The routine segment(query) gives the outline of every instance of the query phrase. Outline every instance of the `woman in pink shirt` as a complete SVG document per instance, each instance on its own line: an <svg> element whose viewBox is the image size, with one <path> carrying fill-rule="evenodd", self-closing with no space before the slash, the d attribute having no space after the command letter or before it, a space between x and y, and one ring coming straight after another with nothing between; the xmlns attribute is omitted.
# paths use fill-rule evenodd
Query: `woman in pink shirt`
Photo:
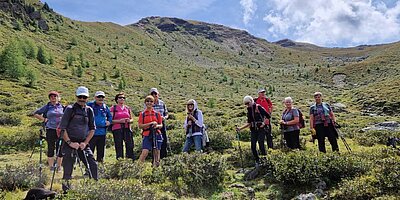
<svg viewBox="0 0 400 200"><path fill-rule="evenodd" d="M113 117L112 124L113 124L112 129L113 136L115 145L116 155L116 159L124 158L123 147L123 142L125 142L126 157L134 160L134 154L133 152L134 144L132 132L130 125L133 122L133 118L131 114L131 109L124 104L126 99L124 93L120 93L115 96L115 101L117 104L111 107L110 111Z"/></svg>

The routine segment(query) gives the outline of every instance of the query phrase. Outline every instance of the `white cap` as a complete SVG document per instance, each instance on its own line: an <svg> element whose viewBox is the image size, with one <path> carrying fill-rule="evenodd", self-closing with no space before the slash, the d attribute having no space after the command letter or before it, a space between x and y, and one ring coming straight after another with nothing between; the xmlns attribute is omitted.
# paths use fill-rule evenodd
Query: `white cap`
<svg viewBox="0 0 400 200"><path fill-rule="evenodd" d="M258 93L265 92L266 90L262 88L258 90Z"/></svg>
<svg viewBox="0 0 400 200"><path fill-rule="evenodd" d="M84 96L89 97L89 92L88 88L84 87L85 86L81 86L77 88L76 92L76 96Z"/></svg>
<svg viewBox="0 0 400 200"><path fill-rule="evenodd" d="M97 91L94 96L96 97L99 96L104 96L105 98L105 93L102 91Z"/></svg>
<svg viewBox="0 0 400 200"><path fill-rule="evenodd" d="M322 93L320 92L315 92L313 96L318 96L316 95L322 96Z"/></svg>
<svg viewBox="0 0 400 200"><path fill-rule="evenodd" d="M156 92L158 95L159 93L157 89L158 88L151 88L150 90L150 94L154 92Z"/></svg>

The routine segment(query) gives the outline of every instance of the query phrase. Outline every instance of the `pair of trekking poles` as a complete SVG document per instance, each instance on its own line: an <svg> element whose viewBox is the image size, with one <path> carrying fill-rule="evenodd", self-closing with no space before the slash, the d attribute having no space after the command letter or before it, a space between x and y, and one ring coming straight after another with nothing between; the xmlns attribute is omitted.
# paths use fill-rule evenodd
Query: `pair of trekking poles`
<svg viewBox="0 0 400 200"><path fill-rule="evenodd" d="M59 166L57 166L57 158L60 154L61 153L62 145L64 144L63 140L64 130L62 130L60 136L57 141L59 144L56 154L55 163L54 161L55 169L53 171L50 188L51 191L53 186L56 171L57 167L61 167ZM82 174L82 176L85 180L85 176L79 155L77 149L73 149L72 152L72 157L75 157L75 165L77 162L79 166ZM93 178L89 162L88 161L88 156L86 151L85 150L81 150L86 163L86 169L88 172L90 180L92 178Z"/></svg>
<svg viewBox="0 0 400 200"><path fill-rule="evenodd" d="M45 124L43 121L42 126L39 130L39 137L38 141L39 145L39 180L40 184L42 182L42 178L43 162L42 156L43 154L43 140L46 139L45 133L46 129ZM36 142L31 153L30 158L29 156L29 160L30 162L32 158L36 148Z"/></svg>

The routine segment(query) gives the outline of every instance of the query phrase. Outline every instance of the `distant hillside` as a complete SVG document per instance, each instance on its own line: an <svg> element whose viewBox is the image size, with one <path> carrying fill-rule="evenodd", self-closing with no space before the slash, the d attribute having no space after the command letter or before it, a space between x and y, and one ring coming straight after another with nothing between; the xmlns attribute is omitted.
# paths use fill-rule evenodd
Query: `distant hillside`
<svg viewBox="0 0 400 200"><path fill-rule="evenodd" d="M220 25L174 18L156 17L144 18L132 25L122 26L113 23L73 21L56 13L49 6L36 1L0 0L0 50L3 51L10 42L18 40L24 44L32 44L36 52L40 46L44 49L47 57L51 62L43 64L36 59L26 58L22 62L31 75L36 77L35 84L29 87L29 76L15 79L2 75L0 79L1 92L0 97L2 115L11 114L22 120L22 127L12 132L24 130L34 122L26 115L47 101L46 94L49 90L58 90L62 92L63 104L74 102L73 92L78 85L88 85L92 95L96 90L104 90L110 97L120 90L126 91L129 103L138 112L142 107L142 100L152 86L159 88L172 113L181 113L184 109L183 102L190 98L198 99L208 117L219 115L227 119L238 117L243 110L241 102L244 95L256 95L257 88L266 87L278 110L282 109L281 100L287 96L292 96L300 107L306 107L312 100L311 94L318 90L326 94L326 100L330 102L343 102L355 111L367 110L381 114L396 115L399 110L399 100L391 97L399 94L396 90L399 74L399 43L349 48L323 48L312 45L293 42L288 40L274 43L253 36L245 31L234 29ZM344 75L342 87L336 87L336 74ZM0 132L10 131L8 128L1 127Z"/></svg>

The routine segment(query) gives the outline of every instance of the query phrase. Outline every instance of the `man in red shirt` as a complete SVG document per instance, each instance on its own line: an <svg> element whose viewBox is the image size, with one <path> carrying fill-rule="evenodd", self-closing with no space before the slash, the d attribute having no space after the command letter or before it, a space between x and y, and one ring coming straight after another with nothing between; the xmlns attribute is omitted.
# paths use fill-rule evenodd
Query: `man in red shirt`
<svg viewBox="0 0 400 200"><path fill-rule="evenodd" d="M258 92L258 97L254 99L256 103L260 105L267 111L270 116L271 114L273 109L273 105L271 101L266 95L265 93L266 93L265 89L260 89ZM267 135L266 133L267 144L268 148L273 148L273 141L271 128L271 124L269 119L265 119L265 123L267 128Z"/></svg>

